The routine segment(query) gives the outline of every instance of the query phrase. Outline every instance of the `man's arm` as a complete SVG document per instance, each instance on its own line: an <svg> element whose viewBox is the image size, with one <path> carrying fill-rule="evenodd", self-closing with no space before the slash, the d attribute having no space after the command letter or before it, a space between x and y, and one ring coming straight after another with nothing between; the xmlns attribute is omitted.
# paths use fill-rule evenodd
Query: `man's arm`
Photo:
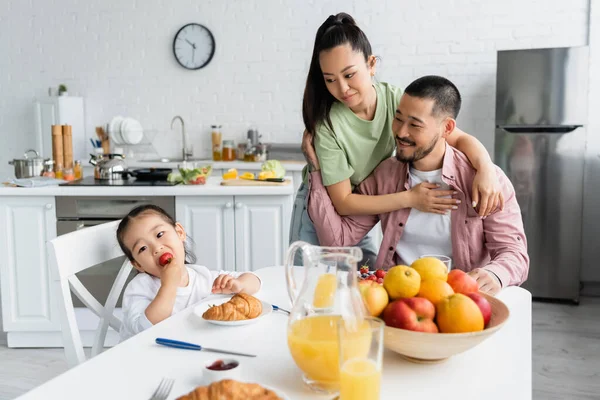
<svg viewBox="0 0 600 400"><path fill-rule="evenodd" d="M354 246L376 225L379 219L377 215L346 216L342 217L337 213L335 208L322 181L320 171L316 171L311 173L309 177L310 185L310 191L308 203L308 212L316 230L320 245L325 246L334 246L338 247L347 246ZM376 183L372 174L368 178L359 185L358 190L368 192L362 194L371 194L369 189L375 187Z"/></svg>
<svg viewBox="0 0 600 400"><path fill-rule="evenodd" d="M483 269L492 272L500 279L502 287L506 287L510 285L519 285L527 279L529 267L529 257L527 251L527 245L522 220L521 211L517 201L513 186L506 176L498 169L499 178L502 186L502 192L506 200L504 210L493 213L483 220L486 249L490 252L491 260Z"/></svg>

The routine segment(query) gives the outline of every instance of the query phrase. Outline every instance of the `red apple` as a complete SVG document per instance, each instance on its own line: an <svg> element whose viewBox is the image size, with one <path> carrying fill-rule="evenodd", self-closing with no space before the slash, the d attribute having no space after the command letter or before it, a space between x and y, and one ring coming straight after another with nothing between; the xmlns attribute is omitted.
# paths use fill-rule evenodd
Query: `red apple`
<svg viewBox="0 0 600 400"><path fill-rule="evenodd" d="M455 269L450 271L447 278L447 283L451 286L455 293L467 294L469 293L478 292L479 287L476 280L461 270Z"/></svg>
<svg viewBox="0 0 600 400"><path fill-rule="evenodd" d="M491 316L491 306L487 299L481 294L476 292L473 292L466 295L471 298L478 306L482 314L484 321L484 326L487 326L490 320Z"/></svg>
<svg viewBox="0 0 600 400"><path fill-rule="evenodd" d="M424 298L415 297L411 298L404 298L396 300L389 304L385 309L383 314L383 318L387 326L415 331L437 333L438 329L434 321L435 313L435 306L428 300Z"/></svg>

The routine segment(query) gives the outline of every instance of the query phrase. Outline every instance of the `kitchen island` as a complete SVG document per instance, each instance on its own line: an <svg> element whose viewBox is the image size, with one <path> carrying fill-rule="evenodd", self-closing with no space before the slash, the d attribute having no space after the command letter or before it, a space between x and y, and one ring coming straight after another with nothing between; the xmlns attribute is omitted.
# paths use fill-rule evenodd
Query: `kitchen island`
<svg viewBox="0 0 600 400"><path fill-rule="evenodd" d="M197 263L216 270L251 271L273 265L281 265L287 247L294 192L294 185L260 187L234 186L220 186L221 178L217 175L208 179L206 185L146 186L57 186L34 188L0 187L0 251L4 256L0 269L0 291L2 306L3 327L10 347L61 347L60 324L56 307L56 297L53 292L46 251L46 242L61 234L96 224L120 218L136 205L151 202L156 199L171 205L170 210L193 240L192 249L197 258ZM98 320L85 309L78 310L78 317L84 342L91 343L91 333ZM109 345L116 337L109 335ZM70 226L68 231L60 227Z"/></svg>

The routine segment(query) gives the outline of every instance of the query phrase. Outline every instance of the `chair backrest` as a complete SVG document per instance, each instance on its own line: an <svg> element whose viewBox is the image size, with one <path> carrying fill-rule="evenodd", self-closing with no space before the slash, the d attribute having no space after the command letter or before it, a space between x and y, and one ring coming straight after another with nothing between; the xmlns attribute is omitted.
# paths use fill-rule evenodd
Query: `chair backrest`
<svg viewBox="0 0 600 400"><path fill-rule="evenodd" d="M47 245L48 258L54 289L57 295L62 331L63 343L67 360L71 367L86 361L83 346L75 315L75 311L71 296L71 291L81 300L83 304L97 315L100 319L96 332L91 353L92 358L103 350L107 332L109 326L119 332L122 322L113 314L116 304L132 267L129 261L125 260L112 286L105 304L101 305L84 286L75 274L92 267L100 263L115 259L123 255L116 238L116 230L120 221L113 221L66 234L49 241Z"/></svg>

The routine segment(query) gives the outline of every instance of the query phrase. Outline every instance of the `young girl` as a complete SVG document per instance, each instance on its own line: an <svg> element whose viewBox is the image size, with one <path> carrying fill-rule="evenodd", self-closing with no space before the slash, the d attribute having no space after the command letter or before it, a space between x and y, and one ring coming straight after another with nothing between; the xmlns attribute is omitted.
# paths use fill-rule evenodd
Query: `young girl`
<svg viewBox="0 0 600 400"><path fill-rule="evenodd" d="M320 27L317 32L303 99L303 117L306 129L302 146L310 169L316 153L321 169L322 180L339 215L373 215L411 207L425 212L446 213L457 203L456 199L446 198L453 192L437 190L435 184L423 183L407 191L389 195L373 196L354 194L353 189L367 177L379 163L392 155L395 145L391 128L402 90L389 84L373 82L376 60L367 37L349 14L341 13L329 17ZM495 207L502 208L503 201L494 167L485 148L477 139L457 129L449 137L448 143L465 153L478 172L473 184L474 208L477 204L480 216L487 216ZM306 203L308 195L307 168L305 168L303 183L298 192L294 206L290 236L290 242L301 240L318 245L318 238L306 209ZM369 237L365 237L359 244L366 256L373 257L378 253Z"/></svg>
<svg viewBox="0 0 600 400"><path fill-rule="evenodd" d="M194 265L195 257L185 249L186 232L180 223L176 223L162 208L151 205L143 205L132 210L121 222L117 230L117 238L122 251L140 273L134 277L125 289L122 302L124 314L120 335L121 342L214 293L237 293L241 292L252 294L260 289L260 279L252 273L219 272L210 270L204 266Z"/></svg>

